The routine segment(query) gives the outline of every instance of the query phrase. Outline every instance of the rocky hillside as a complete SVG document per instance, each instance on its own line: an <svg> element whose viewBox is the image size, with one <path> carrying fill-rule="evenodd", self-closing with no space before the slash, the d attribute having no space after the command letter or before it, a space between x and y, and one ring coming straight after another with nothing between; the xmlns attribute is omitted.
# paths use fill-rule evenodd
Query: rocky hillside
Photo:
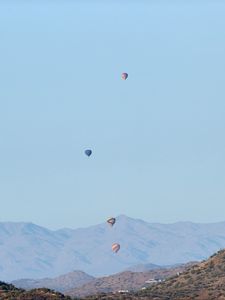
<svg viewBox="0 0 225 300"><path fill-rule="evenodd" d="M117 274L110 276L99 278L97 278L82 286L71 290L65 293L73 297L83 297L89 295L116 292L120 290L124 290L133 291L138 290L145 286L150 286L149 280L162 280L178 273L179 272L183 272L190 264L187 265L184 265L177 267L169 269L163 269L161 268L150 271L144 272L134 272L128 271Z"/></svg>
<svg viewBox="0 0 225 300"><path fill-rule="evenodd" d="M207 260L190 267L182 273L178 275L177 274L162 282L154 284L150 287L135 293L118 294L112 293L107 295L103 294L95 296L91 296L84 298L87 300L111 300L109 299L116 300L120 299L123 300L135 300L140 299L147 300L225 300L225 250L221 250Z"/></svg>
<svg viewBox="0 0 225 300"><path fill-rule="evenodd" d="M38 289L32 290L28 292L21 289L18 289L11 284L7 284L3 282L0 282L0 299L3 300L54 300L71 300L71 298L62 294L53 291L48 289Z"/></svg>
<svg viewBox="0 0 225 300"><path fill-rule="evenodd" d="M81 271L75 271L64 275L59 276L55 278L46 278L37 280L33 279L24 279L13 281L12 284L18 288L23 288L21 289L29 290L37 288L48 288L62 293L66 290L68 290L74 288L79 287L89 282L95 278Z"/></svg>
<svg viewBox="0 0 225 300"><path fill-rule="evenodd" d="M210 257L209 259L191 267L187 270L178 276L171 278L159 285L152 286L152 288L141 293L139 296L150 296L154 299L173 299L186 300L197 299L201 300L206 299L215 299L220 300L225 299L225 250L221 250L216 254Z"/></svg>

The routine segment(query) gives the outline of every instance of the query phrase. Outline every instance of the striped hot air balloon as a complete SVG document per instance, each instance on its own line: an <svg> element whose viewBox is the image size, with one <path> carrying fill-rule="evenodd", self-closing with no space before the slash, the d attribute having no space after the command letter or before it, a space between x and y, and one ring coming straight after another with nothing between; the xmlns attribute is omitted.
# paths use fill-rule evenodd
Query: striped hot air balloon
<svg viewBox="0 0 225 300"><path fill-rule="evenodd" d="M113 226L115 224L116 220L116 219L112 217L108 219L107 222L109 225Z"/></svg>
<svg viewBox="0 0 225 300"><path fill-rule="evenodd" d="M121 76L122 80L126 80L128 77L128 73L122 73Z"/></svg>
<svg viewBox="0 0 225 300"><path fill-rule="evenodd" d="M116 243L115 242L112 246L112 251L116 253L120 250L120 244Z"/></svg>

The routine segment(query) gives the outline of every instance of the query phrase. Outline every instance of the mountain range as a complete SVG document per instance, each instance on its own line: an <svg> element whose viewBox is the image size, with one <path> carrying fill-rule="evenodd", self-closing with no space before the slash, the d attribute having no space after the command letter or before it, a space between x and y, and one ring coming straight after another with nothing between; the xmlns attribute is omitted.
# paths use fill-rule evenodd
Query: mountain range
<svg viewBox="0 0 225 300"><path fill-rule="evenodd" d="M91 281L95 280L95 278L81 271L75 271L54 278L32 279L23 279L12 281L12 283L15 287L20 288L27 290L30 290L40 288L46 288L54 290L62 293L69 290L77 288L89 283Z"/></svg>
<svg viewBox="0 0 225 300"><path fill-rule="evenodd" d="M111 228L108 224L104 223L86 228L50 230L32 223L20 223L4 222L0 223L0 279L6 281L10 281L23 278L34 278L55 277L76 270L81 270L93 276L103 276L123 271L135 265L152 264L156 264L161 266L200 260L205 259L213 253L225 247L225 222L206 224L199 224L188 222L179 222L171 224L148 223L142 220L129 218L123 215L118 217L115 225ZM115 242L120 243L121 247L120 251L116 254L111 251L111 245Z"/></svg>

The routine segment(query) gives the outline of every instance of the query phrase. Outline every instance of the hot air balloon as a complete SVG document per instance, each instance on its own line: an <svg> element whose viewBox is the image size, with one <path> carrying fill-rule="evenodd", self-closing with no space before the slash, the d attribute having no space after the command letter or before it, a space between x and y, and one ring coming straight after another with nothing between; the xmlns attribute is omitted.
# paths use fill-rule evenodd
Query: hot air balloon
<svg viewBox="0 0 225 300"><path fill-rule="evenodd" d="M112 246L112 251L116 253L120 250L120 245L118 243L114 243Z"/></svg>
<svg viewBox="0 0 225 300"><path fill-rule="evenodd" d="M107 222L109 225L113 226L115 224L116 220L116 219L112 217L108 219Z"/></svg>
<svg viewBox="0 0 225 300"><path fill-rule="evenodd" d="M92 154L92 150L88 149L87 148L84 152L88 157Z"/></svg>
<svg viewBox="0 0 225 300"><path fill-rule="evenodd" d="M128 73L122 73L121 77L123 79L121 80L126 80L128 77Z"/></svg>

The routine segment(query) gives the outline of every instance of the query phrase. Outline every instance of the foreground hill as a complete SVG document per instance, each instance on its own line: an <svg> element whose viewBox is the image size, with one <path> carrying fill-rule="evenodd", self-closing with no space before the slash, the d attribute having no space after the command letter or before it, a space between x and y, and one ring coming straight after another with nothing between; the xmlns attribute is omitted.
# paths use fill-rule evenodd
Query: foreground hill
<svg viewBox="0 0 225 300"><path fill-rule="evenodd" d="M55 277L76 270L81 270L94 276L103 276L120 272L132 266L143 264L171 265L204 259L221 248L225 247L225 222L210 224L196 224L188 222L180 222L172 224L153 224L119 215L117 222L112 229L105 223L87 228L77 229L64 229L53 231L36 225L31 223L0 223L0 251L1 255L0 268L1 280L10 281L22 278L34 278ZM111 250L111 244L115 241L121 243L121 250L115 255Z"/></svg>
<svg viewBox="0 0 225 300"><path fill-rule="evenodd" d="M0 299L3 300L54 300L71 300L71 298L67 296L65 296L61 294L48 289L36 289L28 292L21 289L16 289L13 285L4 283L5 282L0 282Z"/></svg>
<svg viewBox="0 0 225 300"><path fill-rule="evenodd" d="M74 288L79 287L89 282L95 278L81 271L75 271L64 275L54 278L35 279L23 279L17 280L12 282L12 284L18 288L23 288L21 289L29 290L37 288L45 288L52 289L59 292L63 292L70 289Z"/></svg>
<svg viewBox="0 0 225 300"><path fill-rule="evenodd" d="M143 272L135 272L127 271L117 274L101 278L97 278L82 286L65 292L67 294L73 297L84 297L88 295L116 292L120 290L124 290L133 291L138 290L144 287L149 285L149 280L162 280L178 273L182 272L192 264L188 264L168 269L159 268L151 271Z"/></svg>
<svg viewBox="0 0 225 300"><path fill-rule="evenodd" d="M183 273L162 283L162 284L154 286L150 289L139 295L141 296L149 296L154 297L154 299L175 299L179 300L204 299L215 299L220 300L225 299L225 250L221 250L216 254L210 257L208 260L191 267Z"/></svg>
<svg viewBox="0 0 225 300"><path fill-rule="evenodd" d="M124 300L135 300L140 299L147 300L225 300L225 250L221 250L216 254L212 256L207 260L192 266L182 273L174 276L158 284L153 284L150 288L134 293L128 293L124 295L112 293L107 295L104 294L95 296L91 296L84 298L87 300L110 300L108 299L117 300L119 299Z"/></svg>

